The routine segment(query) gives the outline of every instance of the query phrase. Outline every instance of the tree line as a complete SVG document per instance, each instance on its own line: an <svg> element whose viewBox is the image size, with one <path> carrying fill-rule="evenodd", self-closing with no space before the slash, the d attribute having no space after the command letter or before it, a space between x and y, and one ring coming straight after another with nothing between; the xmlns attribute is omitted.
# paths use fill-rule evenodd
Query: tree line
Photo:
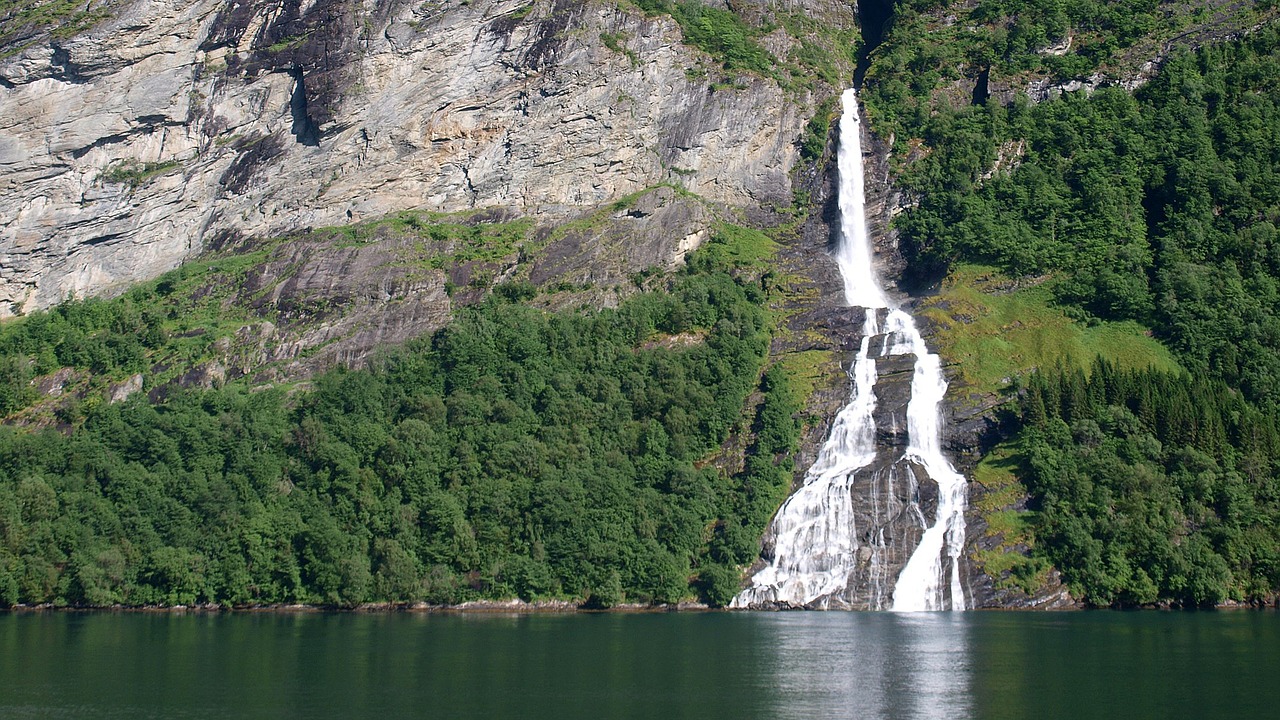
<svg viewBox="0 0 1280 720"><path fill-rule="evenodd" d="M781 368L764 369L771 326L758 285L706 256L696 256L661 289L634 295L615 309L548 312L513 302L505 292L459 312L452 324L433 336L385 353L368 371L334 370L315 379L312 390L253 390L238 382L219 389L178 392L156 404L142 397L90 409L83 424L68 432L0 427L0 605L46 603L83 606L216 603L229 606L301 602L345 607L366 602L454 603L478 598L568 599L603 608L622 602L728 601L739 587L739 565L754 559L765 524L790 487L797 409ZM730 436L750 439L745 453L713 463ZM145 344L149 326L144 310L125 334ZM39 363L14 345L6 363ZM56 312L37 325L63 323Z"/></svg>
<svg viewBox="0 0 1280 720"><path fill-rule="evenodd" d="M1021 403L1019 447L1024 466L1020 474L1032 494L1037 551L1052 561L1078 596L1091 605L1138 605L1166 602L1188 607L1211 606L1227 600L1253 602L1271 600L1280 590L1280 437L1274 414L1260 410L1220 380L1154 371L1121 371L1099 358L1087 376L1082 370L1035 373L1027 379Z"/></svg>

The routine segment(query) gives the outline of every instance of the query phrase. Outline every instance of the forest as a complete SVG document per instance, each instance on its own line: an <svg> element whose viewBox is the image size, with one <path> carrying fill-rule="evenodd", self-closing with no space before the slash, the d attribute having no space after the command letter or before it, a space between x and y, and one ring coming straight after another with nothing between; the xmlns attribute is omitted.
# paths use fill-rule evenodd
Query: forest
<svg viewBox="0 0 1280 720"><path fill-rule="evenodd" d="M1274 414L1261 411L1222 381L1156 371L1121 371L1099 359L1087 376L1082 370L1037 373L1028 378L1021 403L1019 453L1023 461L1022 477L1036 502L1034 526L1040 549L1087 604L1133 606L1167 602L1186 607L1214 606L1226 600L1245 601L1267 599L1280 587L1280 440Z"/></svg>
<svg viewBox="0 0 1280 720"><path fill-rule="evenodd" d="M1276 498L1280 492L1274 420L1280 398L1280 252L1276 235L1280 203L1280 30L1274 23L1242 39L1174 53L1149 82L1133 93L1112 84L1059 95L1038 103L986 101L934 113L920 126L929 154L902 172L902 187L919 202L897 219L912 283L927 287L964 262L996 266L1016 283L1050 287L1054 301L1083 324L1135 320L1171 350L1188 375L1114 370L1104 360L1090 371L1045 367L1025 383L1020 420L1008 441L1022 460L1019 474L1031 496L1037 555L1053 562L1078 596L1094 606L1171 603L1192 606L1272 598L1280 588Z"/></svg>
<svg viewBox="0 0 1280 720"><path fill-rule="evenodd" d="M697 598L722 605L737 591L738 567L755 556L764 524L791 484L797 406L779 366L763 371L770 325L758 284L735 276L708 250L662 288L634 296L616 310L543 311L522 305L530 287L504 286L434 336L389 351L368 371L335 370L316 379L311 391L249 390L243 384L174 393L158 404L140 393L121 403L97 405L74 430L0 428L0 604L129 605L213 603L230 606L295 603L347 606L371 602L455 603L481 598L568 599L603 608L623 602L665 603ZM52 360L85 367L131 366L147 343L159 342L146 315L125 301L92 302L33 317L5 336L8 366ZM726 471L708 461L731 435L751 440L743 461Z"/></svg>

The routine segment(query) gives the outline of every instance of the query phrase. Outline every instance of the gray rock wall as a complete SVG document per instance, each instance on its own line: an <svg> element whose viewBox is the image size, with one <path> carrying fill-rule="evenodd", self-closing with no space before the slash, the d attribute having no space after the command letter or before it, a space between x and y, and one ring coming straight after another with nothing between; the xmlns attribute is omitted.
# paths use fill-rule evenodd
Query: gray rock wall
<svg viewBox="0 0 1280 720"><path fill-rule="evenodd" d="M705 55L683 44L675 22L602 1L525 0L300 0L130 0L114 5L112 18L74 39L41 41L0 62L0 317L48 306L69 296L102 293L171 269L213 241L361 221L410 207L450 212L499 205L545 219L662 183L679 184L711 201L737 206L789 205L797 139L813 102L760 77L737 77L741 89L713 89L697 69L715 66ZM821 0L810 4L852 22L852 7ZM620 51L607 48L600 35L612 36Z"/></svg>

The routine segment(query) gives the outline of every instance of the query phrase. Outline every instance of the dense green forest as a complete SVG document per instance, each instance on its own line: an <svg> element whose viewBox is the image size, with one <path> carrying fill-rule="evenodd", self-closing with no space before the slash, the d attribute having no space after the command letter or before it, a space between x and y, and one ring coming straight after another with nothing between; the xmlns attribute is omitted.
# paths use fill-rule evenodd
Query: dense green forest
<svg viewBox="0 0 1280 720"><path fill-rule="evenodd" d="M1120 371L1100 360L1086 377L1084 371L1039 373L1030 376L1022 403L1019 453L1024 463L1021 474L1036 500L1035 530L1044 556L1051 560L1082 599L1093 605L1137 605L1168 601L1191 607L1269 598L1280 585L1280 439L1274 414L1259 410L1221 381L1153 371Z"/></svg>
<svg viewBox="0 0 1280 720"><path fill-rule="evenodd" d="M1277 457L1274 420L1280 393L1280 247L1280 27L1272 24L1240 40L1174 53L1155 76L1134 94L1114 85L1062 94L1041 103L984 101L915 119L927 153L902 170L901 186L918 202L898 219L911 281L930 285L962 262L996 266L1018 284L1048 287L1054 301L1083 323L1137 321L1166 345L1191 375L1118 371L1102 362L1091 373L1064 371L1031 377L1013 446L1035 511L1029 515L1040 557L1051 560L1081 599L1096 605L1172 602L1187 605L1268 598L1280 590Z"/></svg>
<svg viewBox="0 0 1280 720"><path fill-rule="evenodd" d="M763 526L791 483L796 408L784 374L776 368L762 374L770 325L757 284L735 277L708 251L663 289L634 296L618 309L546 312L521 305L531 288L503 287L484 304L463 310L447 330L389 353L369 371L335 371L318 378L311 392L250 391L241 385L179 393L153 404L140 394L122 403L93 408L75 431L0 429L0 603L110 604L293 603L348 605L372 601L456 602L478 598L573 599L604 607L624 601L668 602L697 597L723 604L737 589L739 565L754 557ZM89 307L118 321L86 344L73 329L86 318L66 309L29 319L7 338L10 365L52 354L60 364L128 366L152 337L146 312L118 300ZM732 473L704 463L732 433L753 440L743 467Z"/></svg>

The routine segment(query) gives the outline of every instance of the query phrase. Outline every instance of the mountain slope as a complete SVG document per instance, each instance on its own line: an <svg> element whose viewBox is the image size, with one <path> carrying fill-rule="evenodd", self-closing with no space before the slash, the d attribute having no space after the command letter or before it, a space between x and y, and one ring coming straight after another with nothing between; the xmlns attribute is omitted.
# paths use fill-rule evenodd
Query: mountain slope
<svg viewBox="0 0 1280 720"><path fill-rule="evenodd" d="M38 32L12 9L4 22L10 45L0 52L0 108L4 276L0 276L0 317L46 307L74 293L83 297L155 276L205 249L234 239L271 237L300 229L365 221L407 209L448 213L499 206L529 217L567 220L578 211L662 183L674 183L710 201L737 206L790 206L799 134L825 86L822 81L760 76L683 43L680 25L667 14L648 14L627 2L435 2L324 0L303 3L149 0L97 4L80 33ZM778 28L749 46L785 59L793 50L814 48L813 19ZM822 1L811 10L829 35L854 23L849 7Z"/></svg>

